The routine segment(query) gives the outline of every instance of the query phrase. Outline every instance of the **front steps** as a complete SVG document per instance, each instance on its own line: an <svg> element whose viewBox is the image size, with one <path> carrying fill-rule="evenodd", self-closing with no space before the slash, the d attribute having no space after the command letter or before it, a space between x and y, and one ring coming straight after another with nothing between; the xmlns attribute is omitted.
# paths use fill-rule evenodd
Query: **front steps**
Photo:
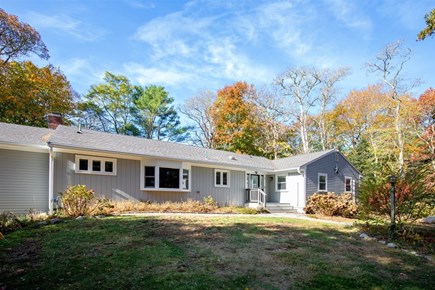
<svg viewBox="0 0 435 290"><path fill-rule="evenodd" d="M271 213L297 213L297 210L292 206L288 203L275 203L269 202L271 203L266 203L266 209Z"/></svg>

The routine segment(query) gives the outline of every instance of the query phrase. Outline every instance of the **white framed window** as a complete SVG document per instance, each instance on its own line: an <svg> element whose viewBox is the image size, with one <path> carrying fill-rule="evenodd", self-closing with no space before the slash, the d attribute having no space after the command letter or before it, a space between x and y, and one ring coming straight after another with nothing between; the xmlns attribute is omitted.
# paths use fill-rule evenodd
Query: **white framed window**
<svg viewBox="0 0 435 290"><path fill-rule="evenodd" d="M353 192L352 187L352 177L345 176L345 185L344 192L349 193Z"/></svg>
<svg viewBox="0 0 435 290"><path fill-rule="evenodd" d="M286 176L277 176L277 190L279 191L286 190Z"/></svg>
<svg viewBox="0 0 435 290"><path fill-rule="evenodd" d="M141 190L166 191L188 191L190 188L190 165L186 168L182 165L179 166L175 164L154 162L147 163L143 162L141 172L142 179L141 184Z"/></svg>
<svg viewBox="0 0 435 290"><path fill-rule="evenodd" d="M319 173L318 176L318 191L321 192L326 192L327 190L327 174L321 173Z"/></svg>
<svg viewBox="0 0 435 290"><path fill-rule="evenodd" d="M182 184L182 189L188 190L189 188L189 170L187 169L183 169Z"/></svg>
<svg viewBox="0 0 435 290"><path fill-rule="evenodd" d="M90 156L76 155L75 158L75 172L78 173L88 174L111 175L116 175L117 160L113 158L106 158Z"/></svg>
<svg viewBox="0 0 435 290"><path fill-rule="evenodd" d="M230 187L230 172L229 170L225 170L215 169L214 174L214 186L217 187Z"/></svg>

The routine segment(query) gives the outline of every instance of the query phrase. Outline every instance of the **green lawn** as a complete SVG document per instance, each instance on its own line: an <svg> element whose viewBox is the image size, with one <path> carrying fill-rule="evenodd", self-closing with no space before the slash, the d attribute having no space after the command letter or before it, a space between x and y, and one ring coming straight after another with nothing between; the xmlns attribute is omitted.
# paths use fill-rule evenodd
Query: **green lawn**
<svg viewBox="0 0 435 290"><path fill-rule="evenodd" d="M432 289L435 283L435 264L399 250L390 249L375 242L360 241L357 231L339 225L292 219L256 217L175 217L118 217L99 219L73 220L17 231L6 236L5 240L0 241L0 289L228 289Z"/></svg>

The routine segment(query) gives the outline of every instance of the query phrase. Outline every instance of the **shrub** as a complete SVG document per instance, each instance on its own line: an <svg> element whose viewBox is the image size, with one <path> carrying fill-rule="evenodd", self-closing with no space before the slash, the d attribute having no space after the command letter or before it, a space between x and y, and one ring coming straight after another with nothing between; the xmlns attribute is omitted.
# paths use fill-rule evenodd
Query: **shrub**
<svg viewBox="0 0 435 290"><path fill-rule="evenodd" d="M348 218L353 218L357 216L358 210L357 205L353 202L351 194L346 194L338 195L334 193L315 193L314 195L310 196L308 200L307 205L304 210L308 214L322 214L328 216L340 216Z"/></svg>
<svg viewBox="0 0 435 290"><path fill-rule="evenodd" d="M403 177L398 179L395 186L395 214L397 221L402 222L404 221L413 222L420 218L434 213L435 203L435 189L427 185L424 181L424 176L422 172L410 170ZM391 205L390 194L391 184L385 179L376 179L372 178L364 181L361 187L359 198L362 212L367 219L372 215L387 217L390 215Z"/></svg>
<svg viewBox="0 0 435 290"><path fill-rule="evenodd" d="M13 231L21 228L22 227L22 223L21 222L16 215L10 212L2 212L0 215L0 233L5 233Z"/></svg>
<svg viewBox="0 0 435 290"><path fill-rule="evenodd" d="M213 207L218 207L218 205L216 201L215 201L211 195L208 196L203 198L203 203L206 205Z"/></svg>
<svg viewBox="0 0 435 290"><path fill-rule="evenodd" d="M61 211L67 216L73 217L89 215L96 209L96 204L94 201L95 198L93 190L89 190L85 185L76 185L72 186L69 186L65 192L60 193L62 205Z"/></svg>

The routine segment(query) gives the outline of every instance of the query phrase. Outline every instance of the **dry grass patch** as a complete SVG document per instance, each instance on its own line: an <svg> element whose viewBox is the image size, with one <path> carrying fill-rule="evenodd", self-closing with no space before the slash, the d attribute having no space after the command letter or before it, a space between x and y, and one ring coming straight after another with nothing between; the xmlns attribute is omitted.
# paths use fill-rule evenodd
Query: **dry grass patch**
<svg viewBox="0 0 435 290"><path fill-rule="evenodd" d="M96 214L104 214L106 215L124 213L147 212L162 212L185 213L225 213L256 214L260 212L256 210L248 208L231 206L221 207L211 198L205 198L204 201L190 200L182 202L178 202L166 201L161 203L145 201L133 201L129 200L123 201L119 201L105 200L100 202L102 205Z"/></svg>

